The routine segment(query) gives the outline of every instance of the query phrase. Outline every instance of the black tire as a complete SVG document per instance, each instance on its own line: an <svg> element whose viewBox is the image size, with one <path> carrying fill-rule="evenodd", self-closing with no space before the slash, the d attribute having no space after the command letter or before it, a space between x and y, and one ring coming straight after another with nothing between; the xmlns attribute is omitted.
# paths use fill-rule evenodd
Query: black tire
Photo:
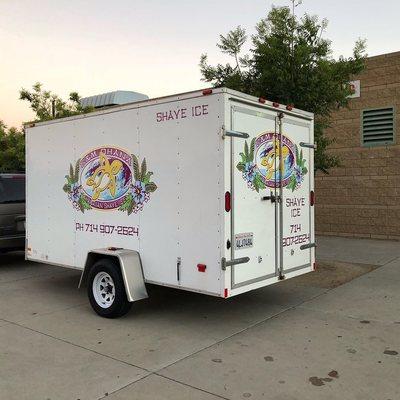
<svg viewBox="0 0 400 400"><path fill-rule="evenodd" d="M132 303L127 300L124 284L119 265L111 259L104 258L96 262L91 269L89 273L87 290L90 303L95 312L99 315L106 318L115 318L123 316L130 310ZM113 280L115 297L111 305L106 308L98 303L95 297L93 286L93 283L97 275L102 272L108 274Z"/></svg>

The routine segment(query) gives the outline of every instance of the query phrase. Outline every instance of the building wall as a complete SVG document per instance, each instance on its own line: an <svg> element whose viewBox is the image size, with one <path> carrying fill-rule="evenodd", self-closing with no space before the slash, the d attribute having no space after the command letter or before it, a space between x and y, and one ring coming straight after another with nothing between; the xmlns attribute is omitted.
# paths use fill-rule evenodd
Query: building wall
<svg viewBox="0 0 400 400"><path fill-rule="evenodd" d="M333 114L332 126L326 134L336 140L330 147L330 151L340 157L342 165L330 171L329 175L318 172L316 176L316 229L318 234L400 240L400 52L367 58L365 71L357 77L361 84L361 96L350 100L349 109L341 109ZM364 147L361 143L361 113L362 109L388 107L395 106L395 144L386 146Z"/></svg>

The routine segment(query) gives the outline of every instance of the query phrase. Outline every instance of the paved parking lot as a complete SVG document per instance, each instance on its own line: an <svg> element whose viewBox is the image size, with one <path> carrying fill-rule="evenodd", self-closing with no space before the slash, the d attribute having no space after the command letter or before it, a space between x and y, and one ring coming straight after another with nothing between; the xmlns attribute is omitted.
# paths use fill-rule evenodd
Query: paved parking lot
<svg viewBox="0 0 400 400"><path fill-rule="evenodd" d="M275 399L280 400L309 399L400 399L400 243L391 242L327 238L319 238L319 259L384 266L333 289L323 287L311 279L294 279L227 300L152 286L149 299L135 304L128 316L115 320L103 319L94 314L90 307L84 290L76 290L80 272L24 261L22 254L9 254L0 257L0 399L36 399L188 399Z"/></svg>

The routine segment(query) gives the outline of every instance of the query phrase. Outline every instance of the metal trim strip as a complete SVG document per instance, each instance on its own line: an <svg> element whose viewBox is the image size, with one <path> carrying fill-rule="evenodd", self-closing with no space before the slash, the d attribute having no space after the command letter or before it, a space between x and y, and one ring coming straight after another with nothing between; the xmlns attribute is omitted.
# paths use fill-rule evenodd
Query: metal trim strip
<svg viewBox="0 0 400 400"><path fill-rule="evenodd" d="M276 277L276 273L272 273L267 275L255 278L242 282L232 285L232 289L234 289L245 286L264 280L271 278Z"/></svg>
<svg viewBox="0 0 400 400"><path fill-rule="evenodd" d="M287 269L288 270L283 270L283 273L287 273L294 272L298 270L303 269L309 267L311 267L311 264L305 264L300 266L299 266Z"/></svg>

